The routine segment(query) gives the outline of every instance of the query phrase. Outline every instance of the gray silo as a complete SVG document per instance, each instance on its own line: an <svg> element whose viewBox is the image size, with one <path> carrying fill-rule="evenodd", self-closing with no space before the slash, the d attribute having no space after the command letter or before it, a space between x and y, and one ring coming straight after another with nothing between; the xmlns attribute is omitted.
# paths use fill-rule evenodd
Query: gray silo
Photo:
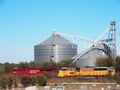
<svg viewBox="0 0 120 90"><path fill-rule="evenodd" d="M76 55L77 55L77 45L67 40L61 36L55 33L54 34L53 33L51 37L50 35L50 37L39 44L34 46L34 54L35 62L44 62L49 61L47 62L51 61L51 60L56 62L56 63L62 60L67 60Z"/></svg>

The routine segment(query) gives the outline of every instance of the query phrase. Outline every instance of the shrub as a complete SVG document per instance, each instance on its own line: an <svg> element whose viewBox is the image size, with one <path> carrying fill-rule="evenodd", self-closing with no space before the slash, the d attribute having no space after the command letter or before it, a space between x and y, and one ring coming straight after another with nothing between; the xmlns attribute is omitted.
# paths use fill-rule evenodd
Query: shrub
<svg viewBox="0 0 120 90"><path fill-rule="evenodd" d="M117 84L120 84L120 74L116 74L116 80Z"/></svg>
<svg viewBox="0 0 120 90"><path fill-rule="evenodd" d="M31 84L34 85L38 82L37 81L35 77L32 77L31 80Z"/></svg>
<svg viewBox="0 0 120 90"><path fill-rule="evenodd" d="M13 84L13 82L12 78L8 78L8 85L9 89L11 89Z"/></svg>
<svg viewBox="0 0 120 90"><path fill-rule="evenodd" d="M21 84L25 87L30 85L31 83L31 78L28 76L25 76L21 77Z"/></svg>
<svg viewBox="0 0 120 90"><path fill-rule="evenodd" d="M7 78L3 77L0 79L0 86L4 89L6 89L8 85L9 82Z"/></svg>
<svg viewBox="0 0 120 90"><path fill-rule="evenodd" d="M36 76L36 80L38 81L36 81L39 86L46 86L47 82L45 77L41 75L37 75L39 76Z"/></svg>

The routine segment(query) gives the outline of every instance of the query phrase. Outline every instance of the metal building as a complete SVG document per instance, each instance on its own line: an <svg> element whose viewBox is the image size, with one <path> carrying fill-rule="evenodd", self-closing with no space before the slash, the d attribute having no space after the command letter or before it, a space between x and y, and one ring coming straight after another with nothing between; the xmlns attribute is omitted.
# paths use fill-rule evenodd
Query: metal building
<svg viewBox="0 0 120 90"><path fill-rule="evenodd" d="M82 52L79 54L71 58L74 60L79 56L80 57L76 60L76 64L77 66L82 68L83 67L88 66L92 66L92 67L96 66L96 59L102 57L100 58L106 57L110 57L112 53L112 52L109 46L105 44L102 44L102 43L95 46L93 46L86 51L84 52L86 53Z"/></svg>
<svg viewBox="0 0 120 90"><path fill-rule="evenodd" d="M53 33L51 37L50 35L50 37L39 44L34 46L34 54L35 62L42 62L51 61L51 60L56 62L56 63L62 60L67 60L76 55L77 55L77 45L67 40L61 36L56 33Z"/></svg>

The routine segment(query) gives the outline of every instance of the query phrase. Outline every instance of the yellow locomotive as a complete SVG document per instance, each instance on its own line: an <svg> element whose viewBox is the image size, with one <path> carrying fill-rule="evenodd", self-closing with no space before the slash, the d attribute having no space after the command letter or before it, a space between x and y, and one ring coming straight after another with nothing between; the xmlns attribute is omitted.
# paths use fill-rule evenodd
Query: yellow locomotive
<svg viewBox="0 0 120 90"><path fill-rule="evenodd" d="M71 76L103 76L110 75L114 76L115 74L115 68L113 67L101 67L87 68L80 68L82 69L78 68L71 68L66 67L62 68L60 71L59 69L58 77L62 77Z"/></svg>

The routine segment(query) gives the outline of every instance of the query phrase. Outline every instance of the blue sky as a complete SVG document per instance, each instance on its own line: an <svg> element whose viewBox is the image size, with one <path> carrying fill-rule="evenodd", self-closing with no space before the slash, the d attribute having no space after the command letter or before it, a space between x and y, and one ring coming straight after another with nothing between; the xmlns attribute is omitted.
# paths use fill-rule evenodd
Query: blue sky
<svg viewBox="0 0 120 90"><path fill-rule="evenodd" d="M117 32L120 32L120 0L0 0L0 52L0 63L8 62L12 62L17 63L21 61L33 61L34 59L34 46L47 38L55 31L71 34L78 36L86 37L88 38L95 39L108 27L111 20L115 20L117 25ZM117 36L117 39L118 47L120 47L120 43L118 42L120 38L120 36ZM82 45L79 45L79 49L80 47ZM78 42L80 41L76 41L74 42Z"/></svg>

